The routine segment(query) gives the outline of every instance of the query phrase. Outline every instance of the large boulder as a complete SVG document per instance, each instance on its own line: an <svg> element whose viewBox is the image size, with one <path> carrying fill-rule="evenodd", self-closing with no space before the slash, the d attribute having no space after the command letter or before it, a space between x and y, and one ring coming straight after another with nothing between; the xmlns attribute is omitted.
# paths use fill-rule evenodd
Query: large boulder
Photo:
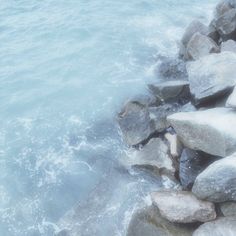
<svg viewBox="0 0 236 236"><path fill-rule="evenodd" d="M177 113L172 115L168 117L168 121L175 130L184 145L189 148L195 150L200 150L213 155L218 156L225 157L231 154L236 151L236 113L233 109L225 108L215 108L211 109L202 111Z"/></svg>
<svg viewBox="0 0 236 236"><path fill-rule="evenodd" d="M197 61L188 63L187 67L189 78L190 86L190 90L194 97L196 104L200 104L209 101L218 97L219 96L228 92L232 89L236 82L236 54L231 52L224 52L217 54L213 54L203 57Z"/></svg>
<svg viewBox="0 0 236 236"><path fill-rule="evenodd" d="M236 202L225 202L220 204L220 209L223 215L226 216L235 216L236 218Z"/></svg>
<svg viewBox="0 0 236 236"><path fill-rule="evenodd" d="M151 166L155 168L159 171L160 174L167 174L174 175L175 171L174 163L173 162L169 154L169 149L167 144L159 138L152 138L142 149L138 150L134 149L129 151L128 155L124 161L129 165L132 166Z"/></svg>
<svg viewBox="0 0 236 236"><path fill-rule="evenodd" d="M221 46L221 50L222 52L227 51L233 52L236 53L236 42L233 40L228 40L224 42L222 42Z"/></svg>
<svg viewBox="0 0 236 236"><path fill-rule="evenodd" d="M180 181L184 189L191 189L192 186L197 176L210 164L216 160L218 159L205 153L185 148L182 153L181 155L179 167L179 175Z"/></svg>
<svg viewBox="0 0 236 236"><path fill-rule="evenodd" d="M236 87L228 99L226 103L226 106L232 108L234 108L235 110L236 106Z"/></svg>
<svg viewBox="0 0 236 236"><path fill-rule="evenodd" d="M217 19L227 12L228 11L232 9L233 8L230 3L224 0L222 1L221 2L217 4L214 15L215 15L216 20Z"/></svg>
<svg viewBox="0 0 236 236"><path fill-rule="evenodd" d="M143 209L138 210L134 213L130 222L128 228L126 236L191 236L194 230L194 227L192 226L181 225L172 223L162 217L159 212L156 206L150 206Z"/></svg>
<svg viewBox="0 0 236 236"><path fill-rule="evenodd" d="M220 34L223 41L225 41L229 39L236 39L236 9L232 9L227 11L216 20L216 26L217 30Z"/></svg>
<svg viewBox="0 0 236 236"><path fill-rule="evenodd" d="M193 234L193 236L232 236L236 235L236 218L230 217L223 217L211 222L208 222L200 226Z"/></svg>
<svg viewBox="0 0 236 236"><path fill-rule="evenodd" d="M148 107L138 102L128 102L123 109L118 115L118 122L123 135L124 139L128 145L133 146L138 144L142 142L148 138L154 131L155 133L155 128L152 123L149 112Z"/></svg>
<svg viewBox="0 0 236 236"><path fill-rule="evenodd" d="M157 192L152 193L152 198L153 204L157 206L159 210L161 215L168 220L172 222L182 223L205 222L216 219L216 214L214 204L204 201L198 199L190 192L185 191L167 190L162 190Z"/></svg>
<svg viewBox="0 0 236 236"><path fill-rule="evenodd" d="M213 202L236 201L236 152L234 154L228 157L222 159L213 163L207 168L197 177L193 186L192 191L198 198L211 201Z"/></svg>
<svg viewBox="0 0 236 236"><path fill-rule="evenodd" d="M218 53L220 52L220 48L218 46L210 37L203 35L198 32L194 34L187 45L186 54L187 52L187 59L192 60L196 60L211 53Z"/></svg>

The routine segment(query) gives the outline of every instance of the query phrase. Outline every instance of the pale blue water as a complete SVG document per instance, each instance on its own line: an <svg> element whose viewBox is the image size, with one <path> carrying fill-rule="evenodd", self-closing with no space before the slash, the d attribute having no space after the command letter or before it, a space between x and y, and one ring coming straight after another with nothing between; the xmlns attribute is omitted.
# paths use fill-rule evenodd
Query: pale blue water
<svg viewBox="0 0 236 236"><path fill-rule="evenodd" d="M95 230L87 235L110 236L111 229L114 235L123 235L128 210L134 201L144 196L149 183L140 176L136 176L131 180L129 175L116 174L116 170L119 166L119 158L125 148L118 133L114 118L121 105L128 97L140 93L145 93L145 84L149 81L156 80L155 69L157 55L173 56L177 51L176 42L181 36L184 28L193 19L199 19L206 23L209 22L213 7L217 1L191 0L118 0L0 0L0 236L50 236L59 230L58 220L76 204L84 202L91 197L103 180L109 181L109 176L113 175L113 181L102 194L110 205L108 210L105 202L99 209L96 205L88 209L81 207L83 221L78 227L78 236L86 232L87 218ZM98 229L103 222L103 216L113 209L109 217L104 219L107 223L103 230ZM131 182L130 188L119 190L120 187L128 186ZM96 217L100 211L101 215L98 223ZM128 195L132 192L133 202Z"/></svg>

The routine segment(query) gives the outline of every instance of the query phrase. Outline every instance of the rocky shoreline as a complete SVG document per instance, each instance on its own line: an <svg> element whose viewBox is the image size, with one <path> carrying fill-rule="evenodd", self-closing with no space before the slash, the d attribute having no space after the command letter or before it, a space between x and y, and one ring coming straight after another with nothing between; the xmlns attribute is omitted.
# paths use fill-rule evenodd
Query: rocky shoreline
<svg viewBox="0 0 236 236"><path fill-rule="evenodd" d="M214 18L208 27L196 20L188 26L179 44L179 55L172 59L164 58L159 68L159 74L161 81L148 85L149 95L137 97L128 101L118 115L117 119L124 140L132 152L132 157L127 157L129 165L142 168L146 168L162 176L166 176L176 182L176 189L162 189L150 194L152 204L134 213L128 227L127 236L186 236L190 235L199 236L223 236L236 235L236 109L236 0L226 0L221 2L216 6Z"/></svg>

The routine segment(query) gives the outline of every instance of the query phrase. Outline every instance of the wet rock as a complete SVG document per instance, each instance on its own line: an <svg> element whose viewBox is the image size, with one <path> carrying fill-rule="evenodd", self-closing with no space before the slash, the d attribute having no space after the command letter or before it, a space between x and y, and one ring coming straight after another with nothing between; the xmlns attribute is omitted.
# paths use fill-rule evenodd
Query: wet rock
<svg viewBox="0 0 236 236"><path fill-rule="evenodd" d="M173 158L177 158L181 155L183 147L177 135L176 134L166 133L164 137L166 138L169 144L170 148L170 153Z"/></svg>
<svg viewBox="0 0 236 236"><path fill-rule="evenodd" d="M187 225L181 225L172 223L164 219L160 214L156 206L149 206L134 213L130 222L126 236L191 236L193 232L195 227L190 225L186 226Z"/></svg>
<svg viewBox="0 0 236 236"><path fill-rule="evenodd" d="M218 159L202 152L197 151L186 148L185 148L182 153L181 155L179 169L179 175L180 181L184 189L191 189L192 186L197 176L210 164L216 160Z"/></svg>
<svg viewBox="0 0 236 236"><path fill-rule="evenodd" d="M227 0L227 3L228 1L230 5L234 8L236 8L236 1L234 0Z"/></svg>
<svg viewBox="0 0 236 236"><path fill-rule="evenodd" d="M159 138L152 138L142 149L138 150L134 150L130 152L128 156L128 160L126 160L126 163L132 166L151 166L157 169L158 169L159 173L162 174L167 174L174 175L175 171L174 163L173 162L169 154L169 149L167 144Z"/></svg>
<svg viewBox="0 0 236 236"><path fill-rule="evenodd" d="M190 192L185 191L167 190L163 190L156 192L152 193L152 198L153 204L157 206L162 216L163 217L172 222L185 223L202 222L206 222L212 220L216 218L216 214L214 204L205 201L199 200Z"/></svg>
<svg viewBox="0 0 236 236"><path fill-rule="evenodd" d="M175 102L180 102L184 101L185 103L190 100L190 96L189 83L188 81L180 80L175 80L173 81L168 81L155 84L149 84L148 87L151 92L160 102L160 103Z"/></svg>
<svg viewBox="0 0 236 236"><path fill-rule="evenodd" d="M214 202L235 201L236 199L236 152L234 154L228 157L222 159L213 163L207 168L197 177L193 186L192 191L198 198Z"/></svg>
<svg viewBox="0 0 236 236"><path fill-rule="evenodd" d="M214 13L216 19L217 19L227 12L228 11L232 9L233 8L229 2L223 0L222 2L221 0L221 2L217 4L215 11L215 15Z"/></svg>
<svg viewBox="0 0 236 236"><path fill-rule="evenodd" d="M168 117L168 121L175 130L183 144L187 147L194 150L199 150L203 151L212 155L218 156L225 157L231 154L236 151L236 113L234 110L227 108L216 108L203 111L189 112L177 113L172 115Z"/></svg>
<svg viewBox="0 0 236 236"><path fill-rule="evenodd" d="M226 106L232 108L234 108L235 110L236 106L236 87L228 99L226 103Z"/></svg>
<svg viewBox="0 0 236 236"><path fill-rule="evenodd" d="M224 216L235 216L236 218L236 202L225 202L220 204L220 209Z"/></svg>
<svg viewBox="0 0 236 236"><path fill-rule="evenodd" d="M208 32L209 33L206 35L216 42L218 45L220 40L220 35L216 28L216 21L217 20L213 19L208 27Z"/></svg>
<svg viewBox="0 0 236 236"><path fill-rule="evenodd" d="M138 102L128 102L125 106L123 110L118 115L118 122L123 135L123 137L127 144L131 146L136 145L142 142L148 138L155 130L152 124L151 119L149 115L149 112L148 107Z"/></svg>
<svg viewBox="0 0 236 236"><path fill-rule="evenodd" d="M236 218L230 217L223 217L211 222L208 222L200 226L193 234L193 236L234 236L236 233Z"/></svg>
<svg viewBox="0 0 236 236"><path fill-rule="evenodd" d="M195 99L195 103L198 104L211 101L216 98L232 90L236 82L236 66L235 68L236 60L236 54L231 52L223 52L219 54L212 54L204 57L194 62L190 62L187 67L188 73L189 74L190 90Z"/></svg>
<svg viewBox="0 0 236 236"><path fill-rule="evenodd" d="M236 9L232 9L228 11L227 11L216 20L216 26L217 30L221 36L224 42L225 41L229 39L236 39Z"/></svg>
<svg viewBox="0 0 236 236"><path fill-rule="evenodd" d="M187 46L187 50L186 51L188 60L196 60L211 53L216 53L220 52L220 49L216 43L210 38L197 32L197 33L194 34L190 40Z"/></svg>
<svg viewBox="0 0 236 236"><path fill-rule="evenodd" d="M227 40L229 41L222 42L221 46L221 50L222 52L227 51L233 52L236 53L236 42L233 40Z"/></svg>

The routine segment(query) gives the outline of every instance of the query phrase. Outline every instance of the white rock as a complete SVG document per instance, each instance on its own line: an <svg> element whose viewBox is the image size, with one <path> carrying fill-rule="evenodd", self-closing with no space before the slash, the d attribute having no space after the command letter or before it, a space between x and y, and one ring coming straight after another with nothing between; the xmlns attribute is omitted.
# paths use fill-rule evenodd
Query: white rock
<svg viewBox="0 0 236 236"><path fill-rule="evenodd" d="M172 157L176 158L180 156L182 152L183 147L177 135L175 134L166 133L165 136L165 137L168 141L170 146L170 152Z"/></svg>
<svg viewBox="0 0 236 236"><path fill-rule="evenodd" d="M222 52L226 51L230 51L236 53L236 42L233 40L227 40L229 41L222 42L221 46L221 50Z"/></svg>

